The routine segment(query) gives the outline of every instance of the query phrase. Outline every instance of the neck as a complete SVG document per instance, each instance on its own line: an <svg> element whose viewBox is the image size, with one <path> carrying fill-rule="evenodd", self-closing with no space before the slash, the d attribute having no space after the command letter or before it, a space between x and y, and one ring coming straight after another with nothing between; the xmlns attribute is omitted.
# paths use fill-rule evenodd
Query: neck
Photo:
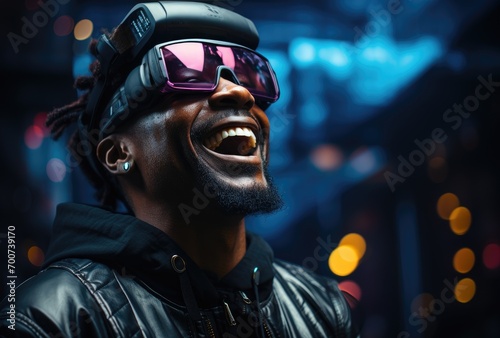
<svg viewBox="0 0 500 338"><path fill-rule="evenodd" d="M189 256L201 269L209 271L221 278L234 268L241 260L245 254L246 250L245 222L243 216L229 216L217 211L207 209L201 210L198 215L190 217L188 225L176 207L173 211L170 207L155 207L148 203L143 206L135 205L135 214L137 218L150 224L161 230L171 237Z"/></svg>

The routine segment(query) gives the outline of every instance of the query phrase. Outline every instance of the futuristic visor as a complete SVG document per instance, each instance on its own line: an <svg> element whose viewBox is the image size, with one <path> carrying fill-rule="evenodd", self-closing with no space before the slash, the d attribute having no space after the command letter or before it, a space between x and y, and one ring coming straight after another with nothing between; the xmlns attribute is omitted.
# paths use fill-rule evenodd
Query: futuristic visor
<svg viewBox="0 0 500 338"><path fill-rule="evenodd" d="M183 39L157 45L147 52L143 58L141 64L131 71L124 83L116 91L102 114L99 131L99 139L114 131L117 126L135 114L153 105L166 96L177 93L210 93L216 89L222 76L233 82L246 88L254 97L256 103L263 111L271 104L277 101L279 97L279 86L274 72L268 60L259 53L248 48L234 43L205 39Z"/></svg>
<svg viewBox="0 0 500 338"><path fill-rule="evenodd" d="M164 76L164 86L160 90L164 92L211 92L216 89L222 72L226 70L232 72L232 80L236 83L247 88L257 101L264 101L267 105L276 101L279 96L279 87L269 61L262 55L245 47L234 44L222 42L198 41L183 41L185 42L169 43L156 46L155 49L161 61L161 72Z"/></svg>

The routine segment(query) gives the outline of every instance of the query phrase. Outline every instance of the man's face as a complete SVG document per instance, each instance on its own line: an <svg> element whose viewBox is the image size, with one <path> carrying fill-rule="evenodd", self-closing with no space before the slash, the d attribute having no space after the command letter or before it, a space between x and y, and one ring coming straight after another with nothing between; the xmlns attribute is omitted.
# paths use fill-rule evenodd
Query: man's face
<svg viewBox="0 0 500 338"><path fill-rule="evenodd" d="M139 145L136 162L142 175L147 191L153 195L155 199L163 199L171 203L191 205L196 194L201 194L210 201L211 205L226 213L244 215L275 210L281 207L282 202L267 172L267 165L269 150L269 121L265 113L256 105L253 97L247 89L221 77L218 88L212 93L201 95L179 95L168 101L167 107L155 113L147 114L137 122L136 134Z"/></svg>

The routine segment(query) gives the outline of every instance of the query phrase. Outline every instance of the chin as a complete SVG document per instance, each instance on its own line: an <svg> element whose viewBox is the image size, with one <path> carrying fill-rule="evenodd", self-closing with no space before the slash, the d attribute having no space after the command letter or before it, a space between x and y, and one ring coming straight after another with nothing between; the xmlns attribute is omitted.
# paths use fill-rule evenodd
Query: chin
<svg viewBox="0 0 500 338"><path fill-rule="evenodd" d="M241 172L235 173L220 172L200 162L197 169L197 173L199 178L197 182L198 189L205 192L217 208L225 214L236 215L246 215L268 213L281 209L283 202L277 188L273 183L272 179L265 167L260 170L256 170L254 166L246 167L239 167Z"/></svg>

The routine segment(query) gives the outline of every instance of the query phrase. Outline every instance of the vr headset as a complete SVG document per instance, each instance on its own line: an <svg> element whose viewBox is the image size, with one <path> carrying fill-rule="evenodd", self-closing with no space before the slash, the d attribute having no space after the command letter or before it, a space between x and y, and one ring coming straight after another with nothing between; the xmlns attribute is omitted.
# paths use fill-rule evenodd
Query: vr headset
<svg viewBox="0 0 500 338"><path fill-rule="evenodd" d="M81 127L92 136L97 132L99 139L111 133L117 125L131 117L135 112L151 106L157 99L169 92L210 92L216 89L221 71L229 71L233 81L247 88L252 94L261 108L265 109L279 98L279 88L274 71L266 58L255 51L259 42L258 33L253 22L236 13L216 6L203 3L176 1L172 2L163 1L135 5L116 30L124 37L118 43L110 41L106 35L101 35L97 44L97 58L100 62L103 76L96 84L89 95L89 102L81 120Z"/></svg>
<svg viewBox="0 0 500 338"><path fill-rule="evenodd" d="M247 88L255 98L257 104L264 110L279 98L279 88L276 76L267 59L255 51L259 43L259 35L252 21L236 13L217 6L197 2L161 1L135 5L116 29L111 42L105 34L101 35L97 43L97 58L100 62L102 75L91 91L86 109L79 121L80 138L83 143L90 142L86 147L94 148L101 139L113 132L115 128L139 111L148 108L164 96L173 93L205 92L209 93L216 89L220 75L229 76L232 81ZM93 155L89 155L89 159L94 170L102 173Z"/></svg>

